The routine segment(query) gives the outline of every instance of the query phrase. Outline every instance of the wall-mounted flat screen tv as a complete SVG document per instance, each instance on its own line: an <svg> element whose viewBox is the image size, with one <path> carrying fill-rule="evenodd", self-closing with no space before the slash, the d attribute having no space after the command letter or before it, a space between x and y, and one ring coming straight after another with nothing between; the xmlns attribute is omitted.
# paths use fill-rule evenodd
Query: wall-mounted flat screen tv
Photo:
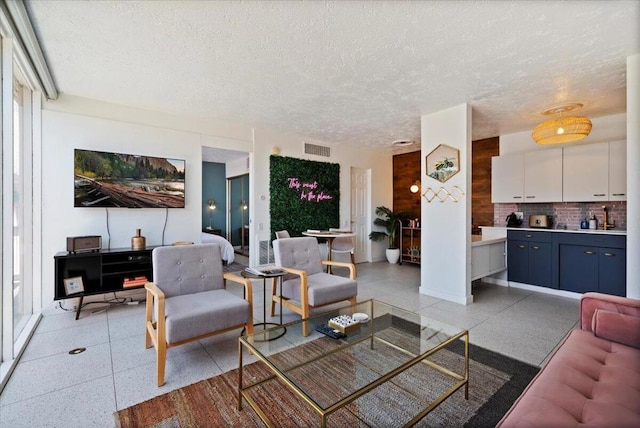
<svg viewBox="0 0 640 428"><path fill-rule="evenodd" d="M74 154L74 207L113 207L136 208L185 208L185 160L127 154L75 149Z"/></svg>

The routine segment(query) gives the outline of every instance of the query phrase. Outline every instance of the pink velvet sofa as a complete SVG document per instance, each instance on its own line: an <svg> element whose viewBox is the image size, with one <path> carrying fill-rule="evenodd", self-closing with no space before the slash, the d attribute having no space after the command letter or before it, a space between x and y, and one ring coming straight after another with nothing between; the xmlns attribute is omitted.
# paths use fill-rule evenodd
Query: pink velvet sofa
<svg viewBox="0 0 640 428"><path fill-rule="evenodd" d="M498 424L499 427L563 427L580 425L598 427L640 427L640 300L636 300L597 293L587 293L582 296L580 307L580 329L574 329L568 334L549 360Z"/></svg>

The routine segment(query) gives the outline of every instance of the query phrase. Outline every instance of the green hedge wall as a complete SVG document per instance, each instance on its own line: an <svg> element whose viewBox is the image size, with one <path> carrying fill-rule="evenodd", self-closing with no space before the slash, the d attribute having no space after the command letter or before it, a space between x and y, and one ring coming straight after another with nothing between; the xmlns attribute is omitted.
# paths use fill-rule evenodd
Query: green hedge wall
<svg viewBox="0 0 640 428"><path fill-rule="evenodd" d="M320 162L280 156L270 156L270 201L271 239L275 239L274 232L287 229L292 237L302 236L301 232L311 229L325 230L331 227L339 227L340 173L340 165L335 163Z"/></svg>

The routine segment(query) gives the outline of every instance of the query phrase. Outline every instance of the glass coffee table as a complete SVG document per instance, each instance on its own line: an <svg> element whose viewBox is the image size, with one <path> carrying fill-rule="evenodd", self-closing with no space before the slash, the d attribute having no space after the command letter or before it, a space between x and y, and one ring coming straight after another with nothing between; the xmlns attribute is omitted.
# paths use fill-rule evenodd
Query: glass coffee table
<svg viewBox="0 0 640 428"><path fill-rule="evenodd" d="M374 300L368 300L318 314L306 319L285 324L289 334L272 341L260 343L254 335L242 335L239 340L238 409L242 410L242 400L246 400L267 426L272 426L268 413L277 411L275 406L267 405L261 397L275 395L275 388L287 389L293 392L320 416L320 426L325 427L329 416L337 412L341 421L351 418L359 423L374 425L388 422L376 422L376 409L371 408L391 401L388 411L401 410L399 415L393 415L394 425L412 426L463 386L464 396L468 399L469 347L468 331L435 321L421 315ZM243 379L243 372L250 370L243 366L243 354L245 350L267 366L264 376L246 375L247 379ZM346 337L335 339L316 331L316 327L328 325L330 320L333 327L346 330ZM354 317L354 313L366 320L338 327L336 322ZM302 325L309 322L310 336L302 337Z"/></svg>

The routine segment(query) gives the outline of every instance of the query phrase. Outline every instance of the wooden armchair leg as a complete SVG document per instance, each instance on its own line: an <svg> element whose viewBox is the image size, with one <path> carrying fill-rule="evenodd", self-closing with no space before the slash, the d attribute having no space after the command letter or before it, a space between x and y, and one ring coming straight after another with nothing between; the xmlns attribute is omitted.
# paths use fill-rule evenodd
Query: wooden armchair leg
<svg viewBox="0 0 640 428"><path fill-rule="evenodd" d="M357 276L357 266L356 268L354 253L350 253L351 261L351 262L354 266L354 275Z"/></svg>
<svg viewBox="0 0 640 428"><path fill-rule="evenodd" d="M149 322L148 321L146 326L145 324L145 349L147 349L151 347L152 345L151 336L149 330L150 327L148 326Z"/></svg>
<svg viewBox="0 0 640 428"><path fill-rule="evenodd" d="M166 343L163 341L159 341L158 345L156 349L157 357L157 385L160 386L164 385L165 381L165 376L166 354Z"/></svg>
<svg viewBox="0 0 640 428"><path fill-rule="evenodd" d="M307 305L303 305L301 309L301 315L304 320L308 319L310 311L308 306ZM302 333L305 337L309 335L309 322L307 321L303 321L302 326Z"/></svg>

